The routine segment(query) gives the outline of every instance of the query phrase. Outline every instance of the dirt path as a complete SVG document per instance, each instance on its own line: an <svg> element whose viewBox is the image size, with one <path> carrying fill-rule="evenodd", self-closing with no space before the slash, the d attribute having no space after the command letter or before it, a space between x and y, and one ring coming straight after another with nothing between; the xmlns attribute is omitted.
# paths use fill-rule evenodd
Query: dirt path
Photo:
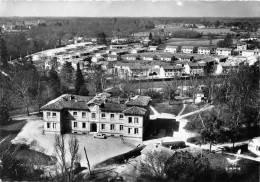
<svg viewBox="0 0 260 182"><path fill-rule="evenodd" d="M210 109L211 109L215 106L212 105L211 105L204 107L195 111L182 115L178 115L178 117L177 115L178 119L181 119L186 117L197 113L203 111Z"/></svg>
<svg viewBox="0 0 260 182"><path fill-rule="evenodd" d="M185 109L186 107L186 105L183 100L183 108L179 113L177 116L177 117L181 115Z"/></svg>

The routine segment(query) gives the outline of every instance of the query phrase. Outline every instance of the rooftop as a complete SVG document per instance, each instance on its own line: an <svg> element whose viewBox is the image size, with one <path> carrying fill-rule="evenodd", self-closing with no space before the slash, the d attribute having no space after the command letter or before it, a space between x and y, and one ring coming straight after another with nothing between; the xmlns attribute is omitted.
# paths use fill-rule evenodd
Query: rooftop
<svg viewBox="0 0 260 182"><path fill-rule="evenodd" d="M132 98L127 102L126 103L127 106L139 106L143 107L148 105L151 99L152 98L148 96L144 96L138 95Z"/></svg>
<svg viewBox="0 0 260 182"><path fill-rule="evenodd" d="M87 102L88 102L93 98L91 97L83 96L67 94L64 94L59 97L49 102L45 105L41 107L41 110L55 110L70 109L87 110L88 110L88 107Z"/></svg>
<svg viewBox="0 0 260 182"><path fill-rule="evenodd" d="M129 115L141 115L141 116L146 114L147 110L143 108L135 106L134 106L132 107L131 107L123 111L124 114Z"/></svg>

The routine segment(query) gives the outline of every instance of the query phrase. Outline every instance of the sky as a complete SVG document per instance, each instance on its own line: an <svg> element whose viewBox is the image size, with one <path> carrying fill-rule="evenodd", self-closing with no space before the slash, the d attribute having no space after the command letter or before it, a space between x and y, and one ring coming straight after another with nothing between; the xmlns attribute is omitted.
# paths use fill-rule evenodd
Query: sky
<svg viewBox="0 0 260 182"><path fill-rule="evenodd" d="M0 17L20 16L23 17L43 17L47 16L64 17L260 17L260 1L245 1L203 0L0 0Z"/></svg>

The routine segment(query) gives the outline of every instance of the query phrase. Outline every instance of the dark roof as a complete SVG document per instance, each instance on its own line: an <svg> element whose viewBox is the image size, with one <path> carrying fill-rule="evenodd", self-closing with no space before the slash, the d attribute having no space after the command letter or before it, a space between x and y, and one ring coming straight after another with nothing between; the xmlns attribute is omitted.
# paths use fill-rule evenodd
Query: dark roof
<svg viewBox="0 0 260 182"><path fill-rule="evenodd" d="M207 47L198 47L198 49L211 50L213 48Z"/></svg>
<svg viewBox="0 0 260 182"><path fill-rule="evenodd" d="M125 104L113 103L104 103L100 108L102 112L122 112L127 108Z"/></svg>
<svg viewBox="0 0 260 182"><path fill-rule="evenodd" d="M69 94L65 94L49 102L45 105L41 107L41 110L55 110L70 109L87 110L88 110L87 102L93 98L91 97L85 96L73 95Z"/></svg>
<svg viewBox="0 0 260 182"><path fill-rule="evenodd" d="M173 66L169 65L167 66L162 66L164 70L165 69L172 69L170 70L179 69L185 69L183 67L179 66Z"/></svg>
<svg viewBox="0 0 260 182"><path fill-rule="evenodd" d="M137 95L139 96L136 96L126 103L127 106L141 106L143 107L148 105L150 101L151 97L147 96L143 96Z"/></svg>
<svg viewBox="0 0 260 182"><path fill-rule="evenodd" d="M123 111L124 114L129 115L145 115L147 111L146 109L135 106L134 106L132 107L131 107Z"/></svg>
<svg viewBox="0 0 260 182"><path fill-rule="evenodd" d="M194 46L184 46L180 47L183 48L194 49Z"/></svg>
<svg viewBox="0 0 260 182"><path fill-rule="evenodd" d="M175 56L172 54L161 54L160 57L167 58L173 58Z"/></svg>
<svg viewBox="0 0 260 182"><path fill-rule="evenodd" d="M215 50L221 50L232 51L232 49L230 48L218 48Z"/></svg>
<svg viewBox="0 0 260 182"><path fill-rule="evenodd" d="M207 65L204 63L195 63L191 62L187 64L191 67L201 67L199 66L203 67Z"/></svg>

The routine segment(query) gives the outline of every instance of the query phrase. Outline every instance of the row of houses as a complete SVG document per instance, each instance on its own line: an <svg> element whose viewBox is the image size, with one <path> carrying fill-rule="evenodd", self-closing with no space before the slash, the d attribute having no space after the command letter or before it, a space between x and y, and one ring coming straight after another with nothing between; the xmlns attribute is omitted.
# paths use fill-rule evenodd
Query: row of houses
<svg viewBox="0 0 260 182"><path fill-rule="evenodd" d="M126 99L115 98L107 93L100 93L94 97L84 96L65 94L49 102L45 105L41 107L43 113L44 129L44 133L70 133L87 134L93 132L98 132L110 136L119 136L139 139L143 141L144 134L146 130L149 119L149 107L151 98L147 96L142 96L138 95L132 96Z"/></svg>

